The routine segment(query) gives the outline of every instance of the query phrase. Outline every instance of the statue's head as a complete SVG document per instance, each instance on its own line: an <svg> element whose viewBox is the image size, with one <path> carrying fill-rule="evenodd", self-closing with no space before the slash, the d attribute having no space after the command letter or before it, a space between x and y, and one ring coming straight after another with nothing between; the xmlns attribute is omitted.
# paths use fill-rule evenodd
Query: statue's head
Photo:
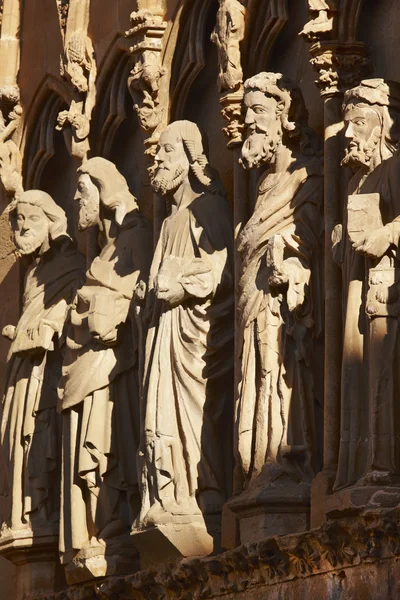
<svg viewBox="0 0 400 600"><path fill-rule="evenodd" d="M400 140L400 85L394 82L386 81L382 79L363 80L360 85L350 90L345 93L343 109L345 125L345 136L347 144L342 165L349 166L354 169L363 168L370 168L371 164L376 166L393 155Z"/></svg>
<svg viewBox="0 0 400 600"><path fill-rule="evenodd" d="M132 210L132 204L137 208L136 202L130 191L126 180L113 163L101 157L95 157L88 160L78 168L78 181L76 194L74 199L79 201L79 229L84 230L98 224L100 220L100 209L101 205L108 209L115 211L115 219L118 224L121 225L128 211L127 202L129 196L129 210Z"/></svg>
<svg viewBox="0 0 400 600"><path fill-rule="evenodd" d="M224 194L223 186L214 170L210 167L203 147L202 136L197 125L189 121L183 120L174 122L165 128L160 137L155 158L155 162L152 172L152 186L155 192L164 195L173 193L177 190L186 182L192 178L209 192L216 194Z"/></svg>
<svg viewBox="0 0 400 600"><path fill-rule="evenodd" d="M24 255L31 254L38 250L41 253L45 252L49 247L52 241L62 236L69 237L67 231L67 220L65 212L55 202L50 195L43 191L39 190L29 190L21 194L10 209L10 219L16 245L19 253Z"/></svg>
<svg viewBox="0 0 400 600"><path fill-rule="evenodd" d="M308 115L300 89L293 83L278 73L262 72L247 80L244 84L244 98L246 137L242 148L240 163L247 169L256 168L266 163L273 163L280 144L290 145L307 154L314 154L314 134L308 126Z"/></svg>

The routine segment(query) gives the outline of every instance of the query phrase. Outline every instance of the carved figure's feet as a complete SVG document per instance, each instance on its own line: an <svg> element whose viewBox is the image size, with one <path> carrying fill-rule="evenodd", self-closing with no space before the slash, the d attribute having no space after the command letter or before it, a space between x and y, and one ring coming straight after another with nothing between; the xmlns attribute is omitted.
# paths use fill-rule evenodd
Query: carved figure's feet
<svg viewBox="0 0 400 600"><path fill-rule="evenodd" d="M367 486L373 485L380 486L385 486L393 484L393 477L392 473L388 471L373 470L368 472L358 481L358 485Z"/></svg>

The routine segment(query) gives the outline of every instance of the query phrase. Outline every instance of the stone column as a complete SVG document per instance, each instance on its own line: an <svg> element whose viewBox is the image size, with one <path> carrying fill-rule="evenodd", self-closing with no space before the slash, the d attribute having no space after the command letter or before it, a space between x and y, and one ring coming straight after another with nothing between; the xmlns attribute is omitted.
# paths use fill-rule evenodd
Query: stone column
<svg viewBox="0 0 400 600"><path fill-rule="evenodd" d="M342 222L342 207L348 180L348 176L340 166L343 153L343 142L342 133L343 127L342 104L344 92L357 84L368 71L369 65L366 45L358 42L317 42L311 46L311 63L319 76L317 83L324 103L324 200L325 250L325 352L324 387L324 455L323 470L315 479L312 485L311 516L311 527L317 526L325 521L324 498L331 493L336 473L340 436L341 370L343 317L342 312L342 272L333 260L332 247L332 232L335 225Z"/></svg>

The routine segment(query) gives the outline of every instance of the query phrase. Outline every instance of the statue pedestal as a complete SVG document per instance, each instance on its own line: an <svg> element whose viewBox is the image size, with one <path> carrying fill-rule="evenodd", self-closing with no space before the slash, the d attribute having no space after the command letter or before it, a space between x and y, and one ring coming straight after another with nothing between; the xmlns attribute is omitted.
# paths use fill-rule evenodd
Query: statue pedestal
<svg viewBox="0 0 400 600"><path fill-rule="evenodd" d="M211 554L214 549L214 541L212 536L208 532L205 526L199 523L168 523L153 526L143 530L132 530L132 539L140 554L140 566L142 570L149 567L171 560L199 556L205 556Z"/></svg>
<svg viewBox="0 0 400 600"><path fill-rule="evenodd" d="M400 505L400 486L354 486L336 492L330 495L325 497L325 512L328 518L334 518L343 516L346 514L354 514L358 513L364 509L370 509L391 508Z"/></svg>
<svg viewBox="0 0 400 600"><path fill-rule="evenodd" d="M119 540L113 540L108 545L106 541L104 544L97 543L82 549L65 565L65 572L67 583L70 585L84 582L98 577L126 575L131 574L139 570L139 556L137 550L130 537L125 536Z"/></svg>
<svg viewBox="0 0 400 600"><path fill-rule="evenodd" d="M241 544L256 542L268 537L302 532L309 528L310 514L310 484L302 482L297 483L293 482L282 484L272 482L265 486L256 486L229 500L226 505L225 514L230 513L229 518L223 519L222 546L226 548L231 547L231 540L238 536ZM236 533L231 531L231 527L238 527ZM236 524L232 518L232 513L236 518Z"/></svg>
<svg viewBox="0 0 400 600"><path fill-rule="evenodd" d="M39 531L34 533L30 528L18 530L3 530L0 537L0 554L14 564L17 568L17 584L16 599L20 600L36 591L51 592L58 592L66 587L66 581L63 568L60 563L58 552L58 535L54 535L54 532Z"/></svg>

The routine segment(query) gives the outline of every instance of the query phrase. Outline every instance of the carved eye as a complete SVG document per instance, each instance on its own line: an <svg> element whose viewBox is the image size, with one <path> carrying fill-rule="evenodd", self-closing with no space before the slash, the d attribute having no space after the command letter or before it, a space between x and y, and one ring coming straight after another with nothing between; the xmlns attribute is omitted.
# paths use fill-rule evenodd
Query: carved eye
<svg viewBox="0 0 400 600"><path fill-rule="evenodd" d="M36 222L38 222L40 219L41 218L37 215L33 215L31 218L31 221Z"/></svg>
<svg viewBox="0 0 400 600"><path fill-rule="evenodd" d="M174 151L173 150L173 146L172 145L168 145L168 144L164 146L164 150L169 153L170 152Z"/></svg>
<svg viewBox="0 0 400 600"><path fill-rule="evenodd" d="M24 217L22 215L18 214L16 218L17 222L19 223L23 223L24 219Z"/></svg>
<svg viewBox="0 0 400 600"><path fill-rule="evenodd" d="M359 119L358 119L354 121L354 124L358 126L362 126L366 124L365 120Z"/></svg>
<svg viewBox="0 0 400 600"><path fill-rule="evenodd" d="M253 109L254 113L258 114L262 114L267 112L267 111L264 106L259 105L258 106L254 106Z"/></svg>

